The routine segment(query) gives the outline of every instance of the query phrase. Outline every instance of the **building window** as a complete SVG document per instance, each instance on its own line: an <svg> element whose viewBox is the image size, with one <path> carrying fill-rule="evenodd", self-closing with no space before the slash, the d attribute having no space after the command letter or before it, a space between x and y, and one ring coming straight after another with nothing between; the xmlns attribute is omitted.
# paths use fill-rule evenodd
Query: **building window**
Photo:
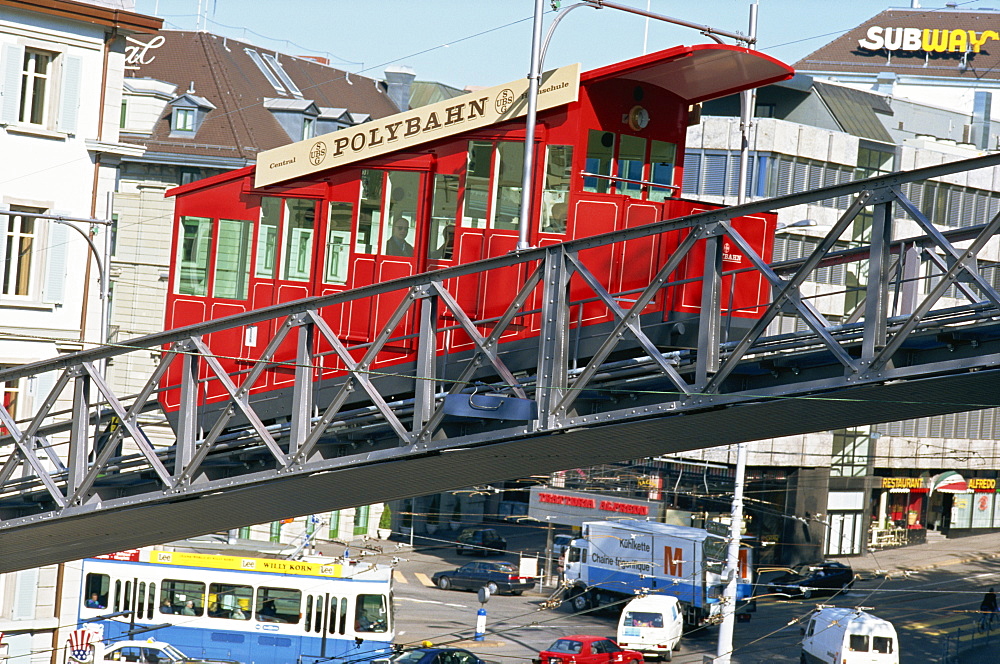
<svg viewBox="0 0 1000 664"><path fill-rule="evenodd" d="M338 510L330 513L329 522L328 537L331 539L335 539L339 536L340 515L340 511Z"/></svg>
<svg viewBox="0 0 1000 664"><path fill-rule="evenodd" d="M173 131L181 131L194 132L195 110L188 108L176 108L173 113L174 124Z"/></svg>
<svg viewBox="0 0 1000 664"><path fill-rule="evenodd" d="M38 125L45 125L48 114L52 65L54 59L52 54L27 48L24 54L19 118L20 122Z"/></svg>
<svg viewBox="0 0 1000 664"><path fill-rule="evenodd" d="M353 535L362 535L368 533L369 510L369 506L366 505L355 508Z"/></svg>
<svg viewBox="0 0 1000 664"><path fill-rule="evenodd" d="M314 133L314 126L315 120L309 117L303 118L303 122L302 141L313 137Z"/></svg>
<svg viewBox="0 0 1000 664"><path fill-rule="evenodd" d="M868 431L861 429L841 429L833 432L831 467L830 475L836 477L862 477L868 474L868 466L872 436Z"/></svg>
<svg viewBox="0 0 1000 664"><path fill-rule="evenodd" d="M281 535L281 527L282 523L279 521L271 521L270 526L269 541L273 543L279 543Z"/></svg>
<svg viewBox="0 0 1000 664"><path fill-rule="evenodd" d="M127 100L123 99L121 104L120 117L120 129L125 129L127 124L127 106L128 108Z"/></svg>
<svg viewBox="0 0 1000 664"><path fill-rule="evenodd" d="M34 250L36 246L36 222L35 218L17 214L10 214L0 218L0 225L4 230L4 265L2 289L2 296L31 296L31 284ZM11 212L31 212L40 213L44 210L40 210L11 206Z"/></svg>

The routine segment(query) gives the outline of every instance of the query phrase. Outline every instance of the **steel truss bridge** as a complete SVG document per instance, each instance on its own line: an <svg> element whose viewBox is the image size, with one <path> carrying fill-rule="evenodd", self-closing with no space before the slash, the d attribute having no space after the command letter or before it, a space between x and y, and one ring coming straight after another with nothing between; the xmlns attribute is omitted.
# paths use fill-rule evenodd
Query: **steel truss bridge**
<svg viewBox="0 0 1000 664"><path fill-rule="evenodd" d="M1000 165L998 154L756 202L526 251L323 297L306 299L1 371L4 383L58 371L53 389L16 420L0 405L0 573L273 520L583 466L746 441L1000 406L1000 294L992 282L1000 217L962 220L963 228L942 232L901 192L903 184ZM813 252L803 259L767 264L729 222L735 217L842 197L852 201ZM697 332L687 348L658 348L650 328L667 324L642 315L689 254L705 262ZM596 249L676 230L684 237L642 290L609 293L589 266ZM725 245L738 248L771 288L759 318L734 334L726 310ZM460 277L491 272L519 276L521 288L488 319L462 308L452 289ZM362 344L339 338L323 315L361 301L384 302L398 303L377 334ZM817 307L820 292L809 276L831 266L848 266L860 285L839 290L856 306L833 321ZM130 353L162 355L138 394L117 395L100 370ZM257 363L227 374L225 340L273 320L276 330ZM287 367L282 418L252 388L279 364ZM588 345L580 346L579 311L599 306L610 319ZM501 407L528 407L531 415L456 417L454 406ZM538 338L509 349L502 339L530 316L538 322ZM443 338L461 332L471 349L451 359L437 354ZM863 213L870 222L870 239L845 249L837 241L848 236ZM394 346L415 350L416 361L404 366L377 363ZM168 415L174 426L168 442L154 440L149 423ZM161 390L172 374L175 405L164 415ZM919 234L900 238L897 227L904 216ZM779 317L799 332L776 333ZM202 399L207 392L222 396L208 408Z"/></svg>

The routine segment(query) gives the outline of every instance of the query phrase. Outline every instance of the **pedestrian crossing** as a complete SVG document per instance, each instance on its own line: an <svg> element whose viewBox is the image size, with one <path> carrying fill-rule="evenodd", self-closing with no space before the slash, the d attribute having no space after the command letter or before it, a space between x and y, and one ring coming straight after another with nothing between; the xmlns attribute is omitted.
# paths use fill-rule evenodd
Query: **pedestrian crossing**
<svg viewBox="0 0 1000 664"><path fill-rule="evenodd" d="M971 641L982 637L987 633L977 629L980 616L978 611L956 611L933 619L910 621L902 621L895 623L898 631L920 631L923 635L941 637L946 636L957 637L959 641ZM994 619L990 631L994 637L1000 634L1000 620Z"/></svg>
<svg viewBox="0 0 1000 664"><path fill-rule="evenodd" d="M393 578L395 583L411 584L412 583L428 587L434 587L435 585L431 580L429 576L420 572L405 572L397 569L393 571Z"/></svg>

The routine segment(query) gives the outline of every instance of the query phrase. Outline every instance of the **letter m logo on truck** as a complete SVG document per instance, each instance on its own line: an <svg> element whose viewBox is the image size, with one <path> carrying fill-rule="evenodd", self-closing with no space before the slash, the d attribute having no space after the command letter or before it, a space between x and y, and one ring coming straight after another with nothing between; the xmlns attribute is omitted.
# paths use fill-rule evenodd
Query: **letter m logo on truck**
<svg viewBox="0 0 1000 664"><path fill-rule="evenodd" d="M668 576L679 577L683 577L683 560L682 549L668 546L665 546L663 559L664 561L664 574Z"/></svg>

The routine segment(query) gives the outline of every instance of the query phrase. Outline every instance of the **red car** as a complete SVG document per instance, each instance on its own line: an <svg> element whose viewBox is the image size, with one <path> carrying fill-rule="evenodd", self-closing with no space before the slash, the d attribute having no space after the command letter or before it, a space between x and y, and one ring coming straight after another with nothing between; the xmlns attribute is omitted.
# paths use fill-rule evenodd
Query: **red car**
<svg viewBox="0 0 1000 664"><path fill-rule="evenodd" d="M578 635L572 635L559 638L547 649L540 652L538 658L532 660L534 664L642 664L643 656L640 652L622 649L619 645L612 640L605 637Z"/></svg>

